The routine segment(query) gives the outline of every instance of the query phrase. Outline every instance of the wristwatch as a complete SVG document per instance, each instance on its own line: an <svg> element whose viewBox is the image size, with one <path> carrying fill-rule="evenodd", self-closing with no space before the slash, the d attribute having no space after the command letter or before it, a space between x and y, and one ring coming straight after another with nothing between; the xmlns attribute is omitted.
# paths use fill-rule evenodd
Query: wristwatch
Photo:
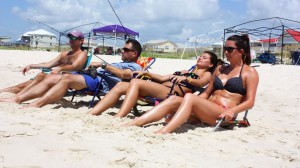
<svg viewBox="0 0 300 168"><path fill-rule="evenodd" d="M103 61L101 67L103 69L105 69L107 65L107 64L108 63Z"/></svg>

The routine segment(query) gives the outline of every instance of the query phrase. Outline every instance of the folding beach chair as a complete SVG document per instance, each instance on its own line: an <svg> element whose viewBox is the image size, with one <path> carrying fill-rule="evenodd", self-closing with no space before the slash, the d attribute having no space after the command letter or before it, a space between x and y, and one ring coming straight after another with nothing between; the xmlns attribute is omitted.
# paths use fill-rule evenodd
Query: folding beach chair
<svg viewBox="0 0 300 168"><path fill-rule="evenodd" d="M110 91L114 87L117 82L120 82L118 81L113 81L113 79L110 79L108 80L107 75L110 73L108 72L103 72L101 73L97 73L98 76L101 77L101 81L100 79L99 84L97 87L96 91L92 93L90 92L78 91L74 91L73 94L71 101L72 102L73 102L75 95L79 92L85 95L89 95L93 96L91 102L90 100L89 108L93 107L94 101L96 96L99 100L101 100L101 96L105 96L107 94L103 92L102 93L102 84L103 80L106 81L110 81L109 80L112 82L107 82ZM151 57L141 57L137 60L137 64L139 64L142 68L144 71L148 71L154 63L155 63L156 59Z"/></svg>
<svg viewBox="0 0 300 168"><path fill-rule="evenodd" d="M82 69L84 69L88 67L91 61L92 57L92 53L88 51L87 55L87 59ZM40 68L41 71L46 74L50 74L52 69L50 68ZM84 49L86 49L85 46Z"/></svg>
<svg viewBox="0 0 300 168"><path fill-rule="evenodd" d="M232 129L236 126L241 127L246 127L250 126L250 123L247 118L248 112L248 110L246 110L244 116L242 120L238 120L235 118L237 118L236 116L233 120L229 121L224 121L224 117L220 119L217 123L217 124L210 133L214 132L216 130L220 127L227 129Z"/></svg>

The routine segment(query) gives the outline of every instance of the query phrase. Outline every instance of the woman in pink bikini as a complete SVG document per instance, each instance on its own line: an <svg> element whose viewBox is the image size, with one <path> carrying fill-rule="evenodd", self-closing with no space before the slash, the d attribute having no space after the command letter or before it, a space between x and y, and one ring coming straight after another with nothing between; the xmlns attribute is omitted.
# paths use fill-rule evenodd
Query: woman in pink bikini
<svg viewBox="0 0 300 168"><path fill-rule="evenodd" d="M142 126L151 122L158 121L168 114L176 112L170 121L162 128L155 132L163 134L172 132L183 124L192 116L210 125L216 125L216 120L224 117L226 122L232 120L237 114L253 107L254 105L255 99L259 78L257 71L253 67L249 66L251 62L249 38L248 35L233 35L227 39L224 47L224 51L227 59L230 63L228 66L222 65L215 70L213 77L207 88L201 95L187 94L184 97L172 96L167 99L140 117L124 125L127 126Z"/></svg>

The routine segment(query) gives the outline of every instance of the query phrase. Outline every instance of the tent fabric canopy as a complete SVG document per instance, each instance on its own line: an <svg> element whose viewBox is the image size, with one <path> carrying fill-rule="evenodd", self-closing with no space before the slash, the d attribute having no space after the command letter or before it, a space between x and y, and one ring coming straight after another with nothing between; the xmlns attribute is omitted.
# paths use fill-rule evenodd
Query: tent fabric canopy
<svg viewBox="0 0 300 168"><path fill-rule="evenodd" d="M114 36L123 37L127 35L128 36L139 36L139 33L127 28L120 25L109 25L107 26L106 26L98 28L93 29L93 33L99 33L106 34Z"/></svg>

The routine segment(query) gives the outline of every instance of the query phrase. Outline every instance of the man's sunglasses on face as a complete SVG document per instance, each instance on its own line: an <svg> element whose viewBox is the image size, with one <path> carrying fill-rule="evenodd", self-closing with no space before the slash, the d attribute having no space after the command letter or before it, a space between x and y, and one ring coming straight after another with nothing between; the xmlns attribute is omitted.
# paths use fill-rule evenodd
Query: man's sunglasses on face
<svg viewBox="0 0 300 168"><path fill-rule="evenodd" d="M69 40L74 41L80 39L80 38L72 36L71 37L70 35Z"/></svg>
<svg viewBox="0 0 300 168"><path fill-rule="evenodd" d="M121 49L125 52L131 52L129 51L133 52L136 51L125 47Z"/></svg>

